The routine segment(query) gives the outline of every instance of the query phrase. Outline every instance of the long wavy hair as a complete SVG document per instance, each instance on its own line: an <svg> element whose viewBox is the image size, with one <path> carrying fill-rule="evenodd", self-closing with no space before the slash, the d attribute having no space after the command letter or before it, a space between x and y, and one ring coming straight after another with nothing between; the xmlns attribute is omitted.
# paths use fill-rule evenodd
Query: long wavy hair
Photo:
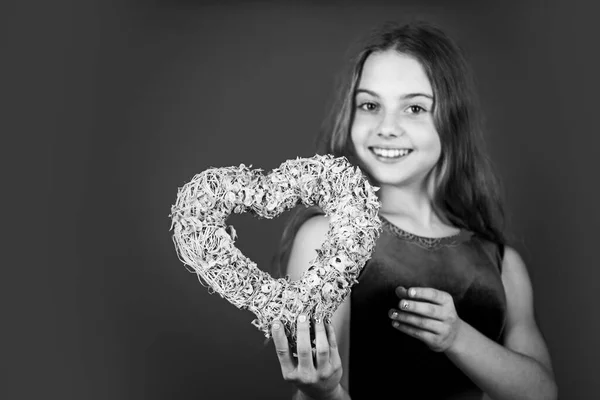
<svg viewBox="0 0 600 400"><path fill-rule="evenodd" d="M372 53L393 50L413 57L421 63L432 86L435 100L434 109L434 123L441 142L441 155L434 169L436 175L433 199L434 209L454 225L472 232L503 247L507 243L504 234L504 211L500 194L499 183L486 152L483 138L482 115L479 109L472 72L460 47L439 28L431 23L420 21L413 21L405 24L387 23L372 31L350 63L342 78L341 85L330 113L317 140L317 153L347 157L354 165L359 165L373 184L377 185L357 157L350 136L350 129L354 118L355 102L355 91L359 82L365 61ZM317 207L297 207L287 221L278 252L274 258L275 270L284 275L294 238L300 226L309 218L324 213Z"/></svg>

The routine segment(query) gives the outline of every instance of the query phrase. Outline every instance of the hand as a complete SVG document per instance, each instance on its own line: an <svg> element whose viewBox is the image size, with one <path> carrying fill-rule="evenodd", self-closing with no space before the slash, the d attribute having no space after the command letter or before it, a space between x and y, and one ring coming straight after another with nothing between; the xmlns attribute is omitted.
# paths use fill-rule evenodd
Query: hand
<svg viewBox="0 0 600 400"><path fill-rule="evenodd" d="M341 389L340 382L342 375L342 367L333 326L322 321L314 321L316 354L314 358L310 338L310 324L305 315L300 315L297 322L297 347L298 361L294 360L290 350L287 338L280 322L274 321L271 331L284 379L294 384L304 393L314 399L331 399L337 396Z"/></svg>
<svg viewBox="0 0 600 400"><path fill-rule="evenodd" d="M412 288L408 290L403 287L398 287L395 292L400 298L399 309L391 309L389 315L395 328L424 342L432 351L443 352L447 350L454 344L464 322L457 315L452 296L445 292L431 288Z"/></svg>

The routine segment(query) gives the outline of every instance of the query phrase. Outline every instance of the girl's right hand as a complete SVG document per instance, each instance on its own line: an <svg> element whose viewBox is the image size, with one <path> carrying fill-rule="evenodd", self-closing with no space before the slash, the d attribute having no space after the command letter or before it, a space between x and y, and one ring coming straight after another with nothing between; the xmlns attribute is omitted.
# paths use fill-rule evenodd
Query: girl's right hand
<svg viewBox="0 0 600 400"><path fill-rule="evenodd" d="M326 324L322 321L314 321L316 348L316 356L313 360L310 335L310 324L305 315L300 315L297 322L297 349L298 361L294 359L289 347L288 341L280 321L274 321L271 331L279 361L281 366L283 378L297 386L300 391L307 396L314 399L329 399L340 398L340 394L343 390L340 384L343 370L334 330L332 324Z"/></svg>

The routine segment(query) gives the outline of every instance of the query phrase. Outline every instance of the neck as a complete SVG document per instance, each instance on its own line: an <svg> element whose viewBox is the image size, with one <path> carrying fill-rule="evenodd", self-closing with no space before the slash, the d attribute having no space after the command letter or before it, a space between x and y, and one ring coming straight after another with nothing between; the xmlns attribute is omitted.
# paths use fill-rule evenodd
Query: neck
<svg viewBox="0 0 600 400"><path fill-rule="evenodd" d="M382 204L380 211L382 214L392 216L396 218L411 220L416 223L425 227L431 225L434 215L432 203L432 199L428 194L423 191L397 187L393 186L382 186L377 193Z"/></svg>
<svg viewBox="0 0 600 400"><path fill-rule="evenodd" d="M429 190L425 187L400 187L383 185L377 193L382 205L379 213L401 228L407 231L424 236L443 234L448 231L449 226L436 211L433 202L433 191Z"/></svg>

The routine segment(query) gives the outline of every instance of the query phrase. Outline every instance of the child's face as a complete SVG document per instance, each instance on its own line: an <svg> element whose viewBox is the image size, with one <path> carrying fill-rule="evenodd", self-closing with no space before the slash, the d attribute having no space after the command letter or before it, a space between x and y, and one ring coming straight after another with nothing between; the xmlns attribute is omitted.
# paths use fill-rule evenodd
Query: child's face
<svg viewBox="0 0 600 400"><path fill-rule="evenodd" d="M360 81L357 87L355 101L355 114L351 129L351 138L359 158L380 186L389 185L402 186L422 183L439 159L441 150L441 144L433 121L433 90L424 70L419 62L410 56L393 51L387 51L370 54L364 64Z"/></svg>

